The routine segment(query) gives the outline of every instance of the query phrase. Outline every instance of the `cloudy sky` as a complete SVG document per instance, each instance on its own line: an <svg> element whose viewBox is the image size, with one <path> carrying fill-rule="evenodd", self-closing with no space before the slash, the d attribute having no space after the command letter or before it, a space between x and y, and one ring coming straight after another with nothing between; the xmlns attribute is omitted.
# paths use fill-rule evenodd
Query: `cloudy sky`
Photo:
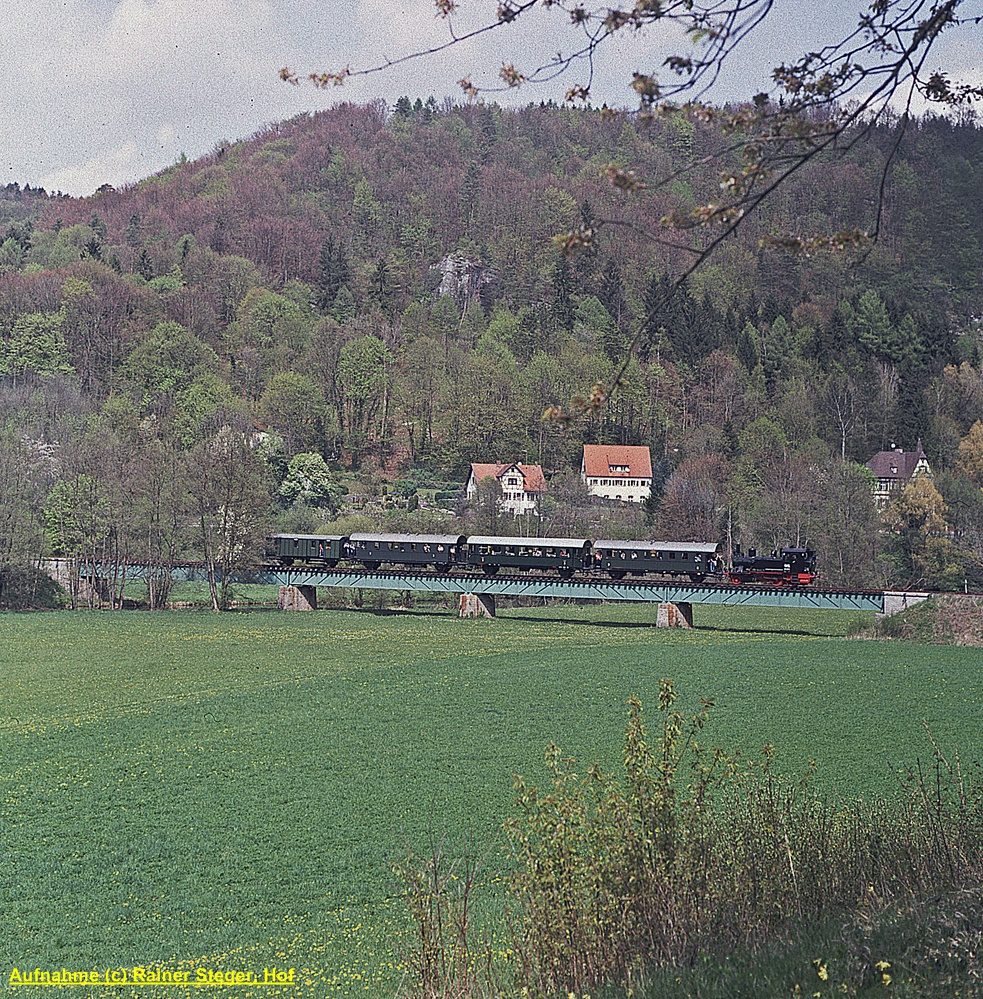
<svg viewBox="0 0 983 999"><path fill-rule="evenodd" d="M5 36L0 58L0 73L5 105L0 121L0 179L85 196L104 183L120 185L141 179L171 164L183 154L194 160L223 141L247 137L266 124L343 100L362 101L383 97L392 104L398 96L460 96L457 80L466 75L491 84L502 61L512 61L523 71L574 42L556 11L545 11L438 57L422 59L351 81L342 89L319 91L309 86L292 87L279 81L279 69L286 65L303 72L376 65L446 39L446 24L435 18L433 0L0 0ZM859 0L778 0L767 30L755 35L714 93L718 99L746 97L768 86L767 68L836 37L856 23ZM672 39L653 31L608 50L596 69L595 101L617 106L634 106L627 82L632 69L655 70L667 51L676 50ZM978 81L983 67L983 26L954 37L936 61ZM494 12L497 0L462 0L459 31ZM553 85L520 91L521 101L561 96L582 74L574 74ZM976 9L983 0L965 0Z"/></svg>

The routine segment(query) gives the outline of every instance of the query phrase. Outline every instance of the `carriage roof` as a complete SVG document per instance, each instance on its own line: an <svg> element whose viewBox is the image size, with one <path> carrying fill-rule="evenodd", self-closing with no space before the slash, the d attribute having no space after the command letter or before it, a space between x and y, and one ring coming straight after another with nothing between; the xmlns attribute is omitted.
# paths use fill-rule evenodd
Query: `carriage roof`
<svg viewBox="0 0 983 999"><path fill-rule="evenodd" d="M652 550L678 551L694 553L698 552L703 553L716 553L720 547L719 542L674 542L653 540L648 543Z"/></svg>
<svg viewBox="0 0 983 999"><path fill-rule="evenodd" d="M593 545L596 550L612 550L667 551L691 553L712 554L716 553L719 548L719 543L713 542L669 542L653 540L643 541L597 540Z"/></svg>
<svg viewBox="0 0 983 999"><path fill-rule="evenodd" d="M457 545L464 542L466 536L456 535L448 535L369 533L352 533L349 537L350 542L413 543Z"/></svg>
<svg viewBox="0 0 983 999"><path fill-rule="evenodd" d="M296 534L274 534L269 537L275 540L281 539L292 540L323 541L327 542L334 541L341 541L345 540L347 536L337 535L318 535Z"/></svg>
<svg viewBox="0 0 983 999"><path fill-rule="evenodd" d="M467 539L469 546L478 545L535 547L540 548L584 548L590 546L591 542L587 539L544 538L526 537L510 537L472 536Z"/></svg>

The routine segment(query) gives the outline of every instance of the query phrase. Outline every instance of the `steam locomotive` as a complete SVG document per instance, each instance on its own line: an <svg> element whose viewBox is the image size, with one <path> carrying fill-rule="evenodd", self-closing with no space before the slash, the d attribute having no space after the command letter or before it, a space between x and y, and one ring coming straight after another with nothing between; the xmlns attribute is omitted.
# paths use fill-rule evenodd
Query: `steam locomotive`
<svg viewBox="0 0 983 999"><path fill-rule="evenodd" d="M811 584L816 578L815 551L788 547L760 557L753 548L745 555L735 554L734 565L726 569L720 556L720 544L713 542L638 541L475 536L354 533L346 536L276 534L269 539L269 556L279 565L305 564L334 568L342 562L357 564L372 572L383 567L430 569L440 572L462 569L496 575L500 570L553 572L566 579L577 573L603 573L613 579L654 575L688 579L695 584L707 581L795 586Z"/></svg>
<svg viewBox="0 0 983 999"><path fill-rule="evenodd" d="M733 564L726 574L729 581L737 586L749 583L764 583L774 585L808 585L814 582L817 577L816 566L816 552L807 548L788 548L776 549L769 555L758 555L755 548L749 548L747 555L742 555L737 547L733 557Z"/></svg>

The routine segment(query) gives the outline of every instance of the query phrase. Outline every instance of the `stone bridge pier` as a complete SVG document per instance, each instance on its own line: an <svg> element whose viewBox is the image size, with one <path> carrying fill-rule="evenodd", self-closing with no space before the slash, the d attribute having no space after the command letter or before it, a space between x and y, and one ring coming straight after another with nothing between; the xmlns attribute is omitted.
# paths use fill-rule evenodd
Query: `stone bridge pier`
<svg viewBox="0 0 983 999"><path fill-rule="evenodd" d="M317 602L316 585L287 585L279 587L278 592L277 606L278 610L297 611L309 611L317 609Z"/></svg>

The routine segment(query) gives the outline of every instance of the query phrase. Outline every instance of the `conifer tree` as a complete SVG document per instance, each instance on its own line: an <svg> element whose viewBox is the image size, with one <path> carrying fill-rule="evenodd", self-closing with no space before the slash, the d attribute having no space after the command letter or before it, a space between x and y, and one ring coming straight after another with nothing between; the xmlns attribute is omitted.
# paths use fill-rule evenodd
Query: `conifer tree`
<svg viewBox="0 0 983 999"><path fill-rule="evenodd" d="M349 263L343 247L340 242L336 244L330 234L323 243L319 254L317 286L317 306L324 313L329 312L342 285L350 285Z"/></svg>

